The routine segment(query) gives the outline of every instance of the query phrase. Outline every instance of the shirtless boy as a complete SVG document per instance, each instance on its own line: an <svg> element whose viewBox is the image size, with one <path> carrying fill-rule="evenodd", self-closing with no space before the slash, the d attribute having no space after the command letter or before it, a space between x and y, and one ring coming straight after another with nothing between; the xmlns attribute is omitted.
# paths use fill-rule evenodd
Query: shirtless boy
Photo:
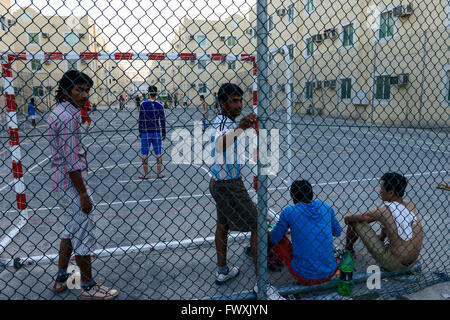
<svg viewBox="0 0 450 320"><path fill-rule="evenodd" d="M422 225L420 221L419 215L413 203L403 199L403 196L407 185L407 181L405 177L397 173L385 173L381 179L379 194L384 203L381 207L370 210L364 213L359 213L345 216L345 222L348 226L347 230L346 247L350 252L353 252L353 246L359 237L380 266L388 271L393 272L409 269L418 259L422 245L423 237ZM373 222L379 222L382 226L382 230L379 236L376 235L374 230L368 224ZM388 237L388 244L383 243Z"/></svg>

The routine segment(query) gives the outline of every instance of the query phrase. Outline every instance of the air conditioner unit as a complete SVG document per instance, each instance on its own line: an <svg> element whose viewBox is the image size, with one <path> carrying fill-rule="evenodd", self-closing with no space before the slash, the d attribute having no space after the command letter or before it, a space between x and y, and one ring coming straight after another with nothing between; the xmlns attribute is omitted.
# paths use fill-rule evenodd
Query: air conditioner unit
<svg viewBox="0 0 450 320"><path fill-rule="evenodd" d="M317 34L312 36L313 41L317 43L321 43L323 41L323 37L322 34Z"/></svg>
<svg viewBox="0 0 450 320"><path fill-rule="evenodd" d="M280 16L285 16L287 12L287 10L285 9L278 9L277 11L277 15Z"/></svg>
<svg viewBox="0 0 450 320"><path fill-rule="evenodd" d="M332 89L335 89L337 85L337 80L335 79L331 80L329 80L329 85L328 87Z"/></svg>
<svg viewBox="0 0 450 320"><path fill-rule="evenodd" d="M410 16L413 12L413 9L411 4L406 5L408 6L403 7L403 8L402 12L401 17L406 17Z"/></svg>
<svg viewBox="0 0 450 320"><path fill-rule="evenodd" d="M403 11L403 6L399 5L401 6L396 6L393 10L393 17L400 17L402 15Z"/></svg>
<svg viewBox="0 0 450 320"><path fill-rule="evenodd" d="M246 34L251 35L253 34L253 28L247 28L245 32Z"/></svg>
<svg viewBox="0 0 450 320"><path fill-rule="evenodd" d="M335 28L331 29L328 29L324 31L323 35L323 39L328 39L335 40L338 36L338 34Z"/></svg>
<svg viewBox="0 0 450 320"><path fill-rule="evenodd" d="M397 85L399 80L398 76L394 76L390 77L390 85Z"/></svg>
<svg viewBox="0 0 450 320"><path fill-rule="evenodd" d="M324 81L323 82L323 87L326 88L335 88L336 86L336 80L326 80Z"/></svg>
<svg viewBox="0 0 450 320"><path fill-rule="evenodd" d="M314 88L317 89L321 89L322 87L322 81L315 81L314 84Z"/></svg>
<svg viewBox="0 0 450 320"><path fill-rule="evenodd" d="M45 38L49 38L49 34L47 33L42 33L42 37Z"/></svg>
<svg viewBox="0 0 450 320"><path fill-rule="evenodd" d="M403 73L405 74L399 74L398 77L398 82L397 86L402 87L406 86L409 82L409 74Z"/></svg>
<svg viewBox="0 0 450 320"><path fill-rule="evenodd" d="M16 23L16 20L14 19L6 19L7 25L10 27Z"/></svg>

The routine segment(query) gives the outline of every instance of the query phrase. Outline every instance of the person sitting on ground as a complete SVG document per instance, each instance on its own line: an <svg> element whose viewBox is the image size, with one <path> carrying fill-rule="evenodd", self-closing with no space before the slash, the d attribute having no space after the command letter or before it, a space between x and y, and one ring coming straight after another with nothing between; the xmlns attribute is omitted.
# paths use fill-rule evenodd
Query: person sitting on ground
<svg viewBox="0 0 450 320"><path fill-rule="evenodd" d="M396 272L409 269L418 259L422 245L423 237L423 231L418 213L412 201L402 200L407 186L407 179L399 173L394 173L390 172L383 175L381 179L379 193L380 197L385 203L381 206L363 213L359 213L345 216L344 220L347 225L346 248L354 255L354 244L359 237L377 262L381 267L390 272ZM374 230L370 227L369 223L378 222L382 225L381 233L378 237ZM386 236L389 241L386 245L384 243Z"/></svg>
<svg viewBox="0 0 450 320"><path fill-rule="evenodd" d="M302 180L297 180L292 183L290 191L294 204L286 207L282 212L278 221L270 234L269 246L273 246L273 252L278 255L290 272L299 283L307 286L325 283L336 275L338 271L338 264L334 254L333 241L333 237L339 237L342 230L335 216L335 212L329 205L322 201L313 200L313 190L311 185L308 181ZM285 235L290 227L292 243Z"/></svg>

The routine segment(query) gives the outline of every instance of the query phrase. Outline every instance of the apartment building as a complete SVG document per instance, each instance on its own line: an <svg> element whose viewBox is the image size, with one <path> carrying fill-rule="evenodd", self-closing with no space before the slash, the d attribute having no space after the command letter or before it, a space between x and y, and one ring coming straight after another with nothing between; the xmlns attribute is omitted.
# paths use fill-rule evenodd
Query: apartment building
<svg viewBox="0 0 450 320"><path fill-rule="evenodd" d="M17 103L20 111L24 110L30 98L34 97L40 109L52 108L55 104L54 98L57 82L67 70L76 69L87 73L93 78L94 84L90 100L98 105L114 103L129 85L130 80L125 74L123 66L115 61L74 59L70 60L48 60L32 59L25 61L15 61L13 67L15 77L14 84ZM38 52L61 52L65 53L96 52L107 52L108 50L105 39L92 19L87 14L81 17L73 16L60 16L56 15L46 16L32 8L28 7L18 9L10 14L12 21L4 31L8 38L2 38L1 50L13 52L28 52L32 54ZM5 9L8 1L3 1Z"/></svg>
<svg viewBox="0 0 450 320"><path fill-rule="evenodd" d="M272 99L270 107L286 104L286 85L290 85L292 93L290 99L298 111L305 114L317 113L338 118L350 118L389 125L426 126L448 126L450 97L448 44L450 4L448 0L435 0L428 3L416 1L335 1L303 0L299 1L271 1L268 10L268 42L270 51L269 58L269 89L266 94ZM285 60L275 49L284 45L289 47L289 63L293 81L287 84ZM256 25L255 9L249 13L250 24Z"/></svg>
<svg viewBox="0 0 450 320"><path fill-rule="evenodd" d="M155 60L150 67L152 71L147 82L156 85L163 94L177 94L181 102L186 100L189 105L200 105L199 95L204 95L208 104L213 104L213 93L217 91L221 84L225 82L234 82L244 87L249 98L251 94L251 86L246 85L252 78L252 67L251 63L227 59L224 55L238 56L244 53L253 53L255 48L251 46L251 35L245 32L250 28L249 21L241 15L235 14L223 20L206 20L185 18L177 29L171 41L172 45L171 52L186 53L197 53L195 61L188 58L184 61Z"/></svg>
<svg viewBox="0 0 450 320"><path fill-rule="evenodd" d="M269 98L269 109L285 108L290 101L295 110L303 114L321 114L329 117L352 119L390 125L425 126L448 126L450 91L449 81L448 36L450 25L450 2L446 0L433 0L430 4L417 1L384 1L275 0L268 3L268 86L263 93ZM173 52L244 53L256 54L256 6L248 12L231 16L223 21L183 19L172 41ZM254 80L251 76L251 65L239 63L235 66L224 61L182 61L184 62L154 61L150 82L172 92L178 91L194 100L200 94L210 96L219 83L227 80L237 82L250 94ZM288 58L277 49L284 46L288 49ZM290 82L288 82L286 60L289 66ZM291 94L287 97L287 85Z"/></svg>

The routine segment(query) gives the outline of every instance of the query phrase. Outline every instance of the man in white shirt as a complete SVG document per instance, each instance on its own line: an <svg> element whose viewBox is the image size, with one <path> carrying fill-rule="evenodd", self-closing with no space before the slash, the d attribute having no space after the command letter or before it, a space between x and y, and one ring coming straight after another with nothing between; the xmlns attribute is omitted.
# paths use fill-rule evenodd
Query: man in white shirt
<svg viewBox="0 0 450 320"><path fill-rule="evenodd" d="M228 231L252 232L250 241L252 254L254 258L255 269L257 273L257 209L250 197L243 183L241 175L241 165L238 161L239 157L237 145L239 136L246 130L252 127L257 120L256 114L249 114L243 117L236 126L235 118L241 114L243 105L242 101L243 91L236 84L226 83L219 88L218 98L221 110L212 127L212 135L211 139L213 163L211 167L212 177L210 181L210 192L216 202L217 214L217 224L215 236L215 243L217 252L218 268L216 276L216 283L221 284L237 276L240 270L236 267L228 267L226 261ZM269 299L283 299L270 284L267 289L267 295Z"/></svg>

